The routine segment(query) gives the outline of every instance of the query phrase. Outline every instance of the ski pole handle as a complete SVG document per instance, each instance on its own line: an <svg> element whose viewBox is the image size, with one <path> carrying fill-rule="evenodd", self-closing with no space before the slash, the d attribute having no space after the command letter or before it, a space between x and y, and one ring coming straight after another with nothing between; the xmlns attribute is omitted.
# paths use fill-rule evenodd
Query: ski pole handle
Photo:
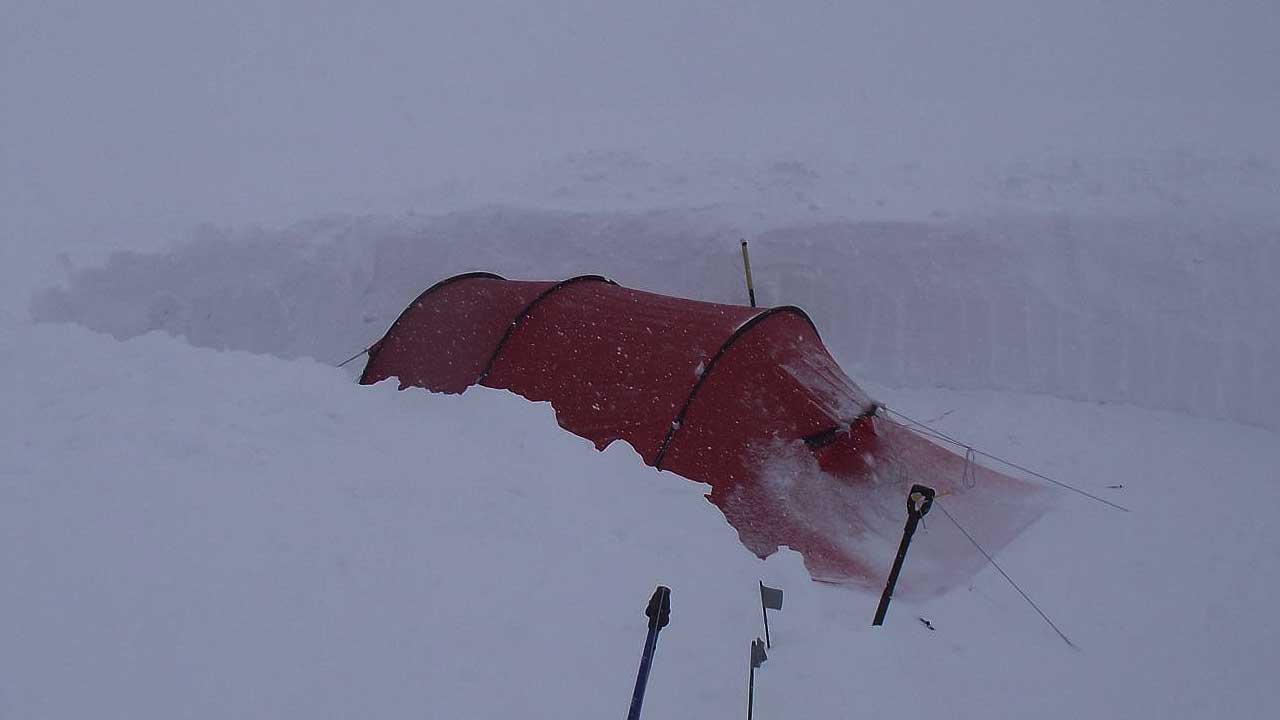
<svg viewBox="0 0 1280 720"><path fill-rule="evenodd" d="M627 720L639 720L645 692L660 630L669 623L670 609L670 589L664 586L658 586L651 598L646 609L645 614L649 619L646 639Z"/></svg>

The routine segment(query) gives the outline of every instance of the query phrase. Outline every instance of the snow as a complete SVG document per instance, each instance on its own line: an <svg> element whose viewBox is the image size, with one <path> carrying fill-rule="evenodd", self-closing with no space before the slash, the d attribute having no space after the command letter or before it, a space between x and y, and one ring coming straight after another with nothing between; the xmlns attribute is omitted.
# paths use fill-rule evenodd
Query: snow
<svg viewBox="0 0 1280 720"><path fill-rule="evenodd" d="M757 581L786 590L786 610L772 614L769 660L757 675L757 717L1266 717L1279 700L1280 632L1271 618L1280 579L1276 470L1280 465L1280 295L1277 4L1068 3L985 0L954 9L915 2L689 4L308 2L277 0L246 6L136 0L106 4L9 0L0 32L0 717L598 717L625 712L644 635L643 605L658 582L672 587L672 622L660 639L644 717L741 717L751 639L761 634ZM541 280L600 272L631 288L744 304L739 239L747 238L761 306L797 304L810 313L838 361L872 396L970 443L1131 508L1126 514L1067 492L996 559L1080 648L1067 647L989 566L942 596L895 598L885 628L870 628L874 594L813 583L790 551L757 561L694 483L643 466L621 442L601 453L558 428L549 407L478 387L457 398L353 384L359 363L332 368L374 339L432 281L470 269ZM915 536L903 583L955 549L936 512Z"/></svg>
<svg viewBox="0 0 1280 720"><path fill-rule="evenodd" d="M23 393L6 409L3 570L0 604L10 620L0 661L7 717L96 715L107 717L432 715L501 716L531 706L550 716L568 700L583 714L605 715L629 694L642 603L658 580L678 587L676 629L663 638L663 654L695 656L728 667L734 648L707 653L698 646L755 618L749 592L758 567L692 482L646 469L625 445L601 454L556 427L549 407L483 388L459 398L357 386L334 368L235 353L205 353L153 334L122 345L70 328L39 328L30 335L32 351L16 370ZM686 695L654 689L651 711L667 712ZM737 584L746 589L736 599L698 590ZM717 679L728 693L736 676Z"/></svg>
<svg viewBox="0 0 1280 720"><path fill-rule="evenodd" d="M760 633L755 581L786 589L786 610L772 618L773 651L757 682L760 715L894 713L909 717L998 715L1177 717L1263 714L1275 698L1267 681L1280 658L1274 625L1265 621L1280 577L1279 536L1266 511L1280 498L1272 477L1280 449L1270 431L1144 410L995 392L874 390L914 417L946 414L939 427L1133 507L1126 515L1070 494L999 557L1003 565L1082 649L1071 650L989 569L956 591L926 601L896 598L885 628L869 628L875 596L811 583L797 557L785 551L762 563L745 551L696 484L644 467L623 443L601 453L556 427L549 407L481 388L456 397L354 385L346 372L307 361L199 349L155 333L121 342L73 326L38 325L9 330L4 443L0 606L7 621L0 659L4 711L14 717L300 716L597 716L623 712L643 638L645 600L659 581L673 588L673 622L662 636L645 711L663 716L734 717L741 711L749 640ZM932 514L912 546L907 572L927 564L940 515Z"/></svg>

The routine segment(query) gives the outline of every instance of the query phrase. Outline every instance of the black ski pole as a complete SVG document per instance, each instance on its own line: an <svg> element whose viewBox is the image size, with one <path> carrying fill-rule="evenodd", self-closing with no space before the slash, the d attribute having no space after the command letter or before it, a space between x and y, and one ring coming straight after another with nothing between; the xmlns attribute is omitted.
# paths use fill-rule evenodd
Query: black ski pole
<svg viewBox="0 0 1280 720"><path fill-rule="evenodd" d="M664 586L657 586L648 604L645 613L649 619L647 635L627 720L636 720L640 718L642 704L660 629L669 623L670 609L670 589Z"/></svg>
<svg viewBox="0 0 1280 720"><path fill-rule="evenodd" d="M879 603L873 622L873 627L882 625L913 535L920 519L926 515L932 506L935 494L935 490L915 483L907 496L907 508L908 516L899 548Z"/></svg>

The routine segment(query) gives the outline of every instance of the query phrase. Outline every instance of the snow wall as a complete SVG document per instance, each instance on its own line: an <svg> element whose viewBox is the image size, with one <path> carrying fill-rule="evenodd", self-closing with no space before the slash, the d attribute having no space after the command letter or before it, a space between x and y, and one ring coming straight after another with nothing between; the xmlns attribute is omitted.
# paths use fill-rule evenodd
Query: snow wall
<svg viewBox="0 0 1280 720"><path fill-rule="evenodd" d="M479 268L515 278L556 279L583 273L603 273L630 287L718 302L745 303L738 238L750 240L758 297L764 305L797 304L811 313L832 352L858 380L897 386L1008 390L1172 410L1278 428L1280 381L1269 369L1280 366L1280 283L1280 231L1272 225L1200 220L1081 220L1064 215L926 222L784 221L761 225L714 209L591 213L522 210L498 207L434 216L324 218L276 230L199 229L184 243L156 253L116 252L103 266L67 270L66 283L35 294L30 309L37 320L74 322L123 338L158 330L183 337L196 346L341 361L379 337L408 301L439 278Z"/></svg>

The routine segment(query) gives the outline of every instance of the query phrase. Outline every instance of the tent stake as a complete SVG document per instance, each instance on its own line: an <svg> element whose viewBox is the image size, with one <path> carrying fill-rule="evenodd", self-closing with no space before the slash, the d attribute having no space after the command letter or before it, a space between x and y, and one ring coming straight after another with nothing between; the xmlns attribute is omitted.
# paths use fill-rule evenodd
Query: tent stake
<svg viewBox="0 0 1280 720"><path fill-rule="evenodd" d="M750 305L752 308L756 307L756 302L748 251L748 243L745 239L741 239L741 249L743 260L744 270L748 292Z"/></svg>
<svg viewBox="0 0 1280 720"><path fill-rule="evenodd" d="M872 626L882 626L891 599L913 535L920 519L927 514L933 503L935 490L915 483L907 496L908 517L898 551L877 608Z"/></svg>

